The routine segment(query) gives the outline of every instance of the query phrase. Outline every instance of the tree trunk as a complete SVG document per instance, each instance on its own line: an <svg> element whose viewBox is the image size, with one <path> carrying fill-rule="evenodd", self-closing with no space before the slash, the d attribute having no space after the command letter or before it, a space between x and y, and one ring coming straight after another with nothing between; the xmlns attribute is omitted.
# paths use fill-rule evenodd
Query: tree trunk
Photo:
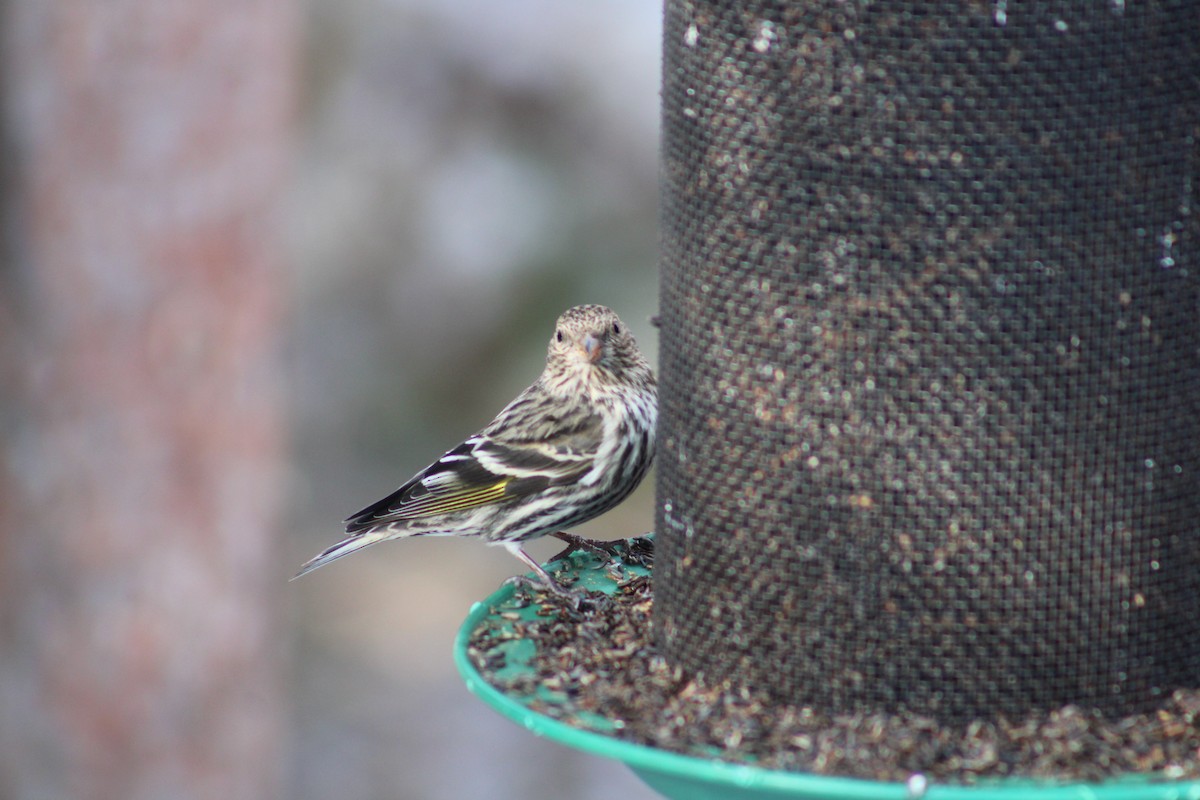
<svg viewBox="0 0 1200 800"><path fill-rule="evenodd" d="M284 293L278 210L289 151L294 86L295 10L289 0L163 4L154 0L13 0L0 6L6 179L0 259L0 442L0 798L267 798L279 794L281 714L278 594L287 573L273 556L280 501L282 450L278 346Z"/></svg>

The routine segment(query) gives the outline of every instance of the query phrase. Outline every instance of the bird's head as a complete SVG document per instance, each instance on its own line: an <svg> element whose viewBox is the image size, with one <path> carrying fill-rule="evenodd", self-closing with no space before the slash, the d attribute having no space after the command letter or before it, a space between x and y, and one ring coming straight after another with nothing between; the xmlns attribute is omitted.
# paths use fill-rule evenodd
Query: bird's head
<svg viewBox="0 0 1200 800"><path fill-rule="evenodd" d="M549 344L547 363L547 377L556 377L563 381L577 381L605 383L640 379L651 370L627 327L611 309L600 305L581 305L569 309L559 317Z"/></svg>

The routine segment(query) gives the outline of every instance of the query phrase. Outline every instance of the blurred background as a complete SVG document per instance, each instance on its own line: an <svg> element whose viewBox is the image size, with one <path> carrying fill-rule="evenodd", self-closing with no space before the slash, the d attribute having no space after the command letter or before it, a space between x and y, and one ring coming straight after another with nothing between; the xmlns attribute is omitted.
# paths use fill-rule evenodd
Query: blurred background
<svg viewBox="0 0 1200 800"><path fill-rule="evenodd" d="M0 203L0 768L0 798L547 798L654 797L626 768L537 740L469 695L451 665L452 638L470 606L521 568L506 552L470 541L434 539L384 544L288 584L299 564L339 538L342 518L377 499L482 425L540 372L555 316L573 304L596 301L616 308L655 362L657 168L660 7L643 1L352 0L338 4L285 0L168 5L149 0L0 2ZM621 508L578 530L599 539L637 535L651 529L651 480ZM542 560L560 543L538 542L528 549Z"/></svg>

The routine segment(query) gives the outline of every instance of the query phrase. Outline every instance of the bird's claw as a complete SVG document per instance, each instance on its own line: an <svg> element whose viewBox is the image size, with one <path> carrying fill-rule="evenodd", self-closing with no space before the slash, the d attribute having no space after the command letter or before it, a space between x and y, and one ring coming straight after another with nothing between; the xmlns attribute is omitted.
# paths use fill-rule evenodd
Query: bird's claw
<svg viewBox="0 0 1200 800"><path fill-rule="evenodd" d="M525 589L528 593L526 597L528 601L534 602L534 592L541 593L543 596L542 605L547 606L555 605L575 614L597 611L602 602L608 599L605 595L567 588L552 579L547 582L538 577L522 574L513 576L503 581L504 585L510 585Z"/></svg>
<svg viewBox="0 0 1200 800"><path fill-rule="evenodd" d="M564 559L579 550L584 550L606 558L610 561L619 561L624 540L609 541L595 540L560 531L548 534L567 543L566 547L549 560L554 561Z"/></svg>

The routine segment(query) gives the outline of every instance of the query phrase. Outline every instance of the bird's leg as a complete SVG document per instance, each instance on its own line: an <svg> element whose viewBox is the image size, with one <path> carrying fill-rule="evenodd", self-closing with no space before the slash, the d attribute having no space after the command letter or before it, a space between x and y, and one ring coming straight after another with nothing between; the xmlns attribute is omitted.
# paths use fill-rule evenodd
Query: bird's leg
<svg viewBox="0 0 1200 800"><path fill-rule="evenodd" d="M617 560L622 541L604 541L590 539L561 531L548 534L565 542L569 545L549 560L554 561L565 558L575 551L583 549L598 555L606 556L611 560Z"/></svg>
<svg viewBox="0 0 1200 800"><path fill-rule="evenodd" d="M577 595L562 586L556 581L533 559L521 548L519 542L503 542L504 547L513 555L533 570L547 589L555 594L573 601L577 600Z"/></svg>

